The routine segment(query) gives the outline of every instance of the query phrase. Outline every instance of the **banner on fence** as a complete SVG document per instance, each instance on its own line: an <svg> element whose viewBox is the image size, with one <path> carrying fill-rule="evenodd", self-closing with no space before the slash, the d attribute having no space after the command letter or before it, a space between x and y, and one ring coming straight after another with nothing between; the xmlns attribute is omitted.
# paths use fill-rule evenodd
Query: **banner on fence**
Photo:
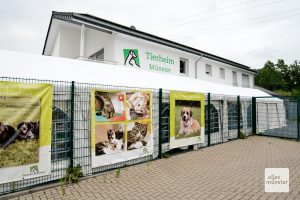
<svg viewBox="0 0 300 200"><path fill-rule="evenodd" d="M150 155L153 153L152 115L152 93L145 91L107 91L93 90L91 96L92 132L92 167L108 165Z"/></svg>
<svg viewBox="0 0 300 200"><path fill-rule="evenodd" d="M52 85L48 84L17 83L15 82L0 82L0 183L10 182L25 179L32 178L40 176L49 175L51 171L51 143L52 109Z"/></svg>
<svg viewBox="0 0 300 200"><path fill-rule="evenodd" d="M170 148L176 148L195 144L204 142L205 129L204 128L205 123L204 112L205 101L204 100L204 94L199 93L179 92L175 91L171 91L170 94Z"/></svg>

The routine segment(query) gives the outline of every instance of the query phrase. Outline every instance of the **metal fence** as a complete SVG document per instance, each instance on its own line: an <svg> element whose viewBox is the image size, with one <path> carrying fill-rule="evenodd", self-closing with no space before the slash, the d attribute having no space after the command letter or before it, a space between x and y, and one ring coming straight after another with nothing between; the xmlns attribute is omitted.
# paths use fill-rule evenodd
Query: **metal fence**
<svg viewBox="0 0 300 200"><path fill-rule="evenodd" d="M227 142L230 140L237 139L243 135L247 136L252 135L252 99L245 97L242 98L238 96L220 95L207 93L205 96L205 138L204 143L198 144L196 148L200 148L221 143ZM160 95L161 106L160 107L160 116L161 121L160 128L161 154L174 151L169 148L170 136L170 91L166 90L161 90Z"/></svg>
<svg viewBox="0 0 300 200"><path fill-rule="evenodd" d="M278 97L274 98L266 97L255 97L256 105L256 132L261 135L278 137L291 139L295 139L300 140L299 125L299 115L300 103L299 98L291 97Z"/></svg>
<svg viewBox="0 0 300 200"><path fill-rule="evenodd" d="M30 79L10 78L2 77L1 76L0 81L22 82L25 83L47 83L53 85L53 97L52 120L52 129L51 152L51 175L47 176L43 176L35 178L6 183L0 185L0 194L10 192L16 191L21 189L30 187L44 183L49 182L60 179L65 173L65 169L70 166L72 150L72 130L71 132L72 121L71 117L72 109L71 99L72 95L72 83L68 82Z"/></svg>
<svg viewBox="0 0 300 200"><path fill-rule="evenodd" d="M41 80L12 78L0 77L0 81L6 81L30 83L48 83L53 85L52 131L51 154L51 175L1 184L0 185L0 194L3 194L32 187L50 182L57 181L64 176L66 168L80 164L85 177L100 172L152 160L162 156L164 153L176 151L169 148L170 136L170 91L166 90L149 88L136 88L121 86L113 86L96 84ZM154 141L154 152L152 155L110 165L92 168L91 153L91 90L136 91L151 91L153 96L152 101L152 130ZM205 95L205 139L203 143L184 148L183 149L191 148L195 149L210 146L251 135L257 131L261 134L299 139L299 99L281 98L283 107L277 108L277 112L286 117L286 124L282 123L282 127L274 128L271 127L273 121L277 119L272 111L275 108L272 102L265 105L268 100L259 102L258 98L253 98L213 94L209 93ZM261 130L262 124L257 122L264 117L269 117L263 132L256 130Z"/></svg>

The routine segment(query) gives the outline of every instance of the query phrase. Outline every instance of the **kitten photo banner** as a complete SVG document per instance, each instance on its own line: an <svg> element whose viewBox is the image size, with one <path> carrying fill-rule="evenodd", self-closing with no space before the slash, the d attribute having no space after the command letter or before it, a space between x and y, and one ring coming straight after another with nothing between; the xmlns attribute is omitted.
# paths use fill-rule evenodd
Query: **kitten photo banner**
<svg viewBox="0 0 300 200"><path fill-rule="evenodd" d="M170 149L175 148L182 147L195 144L204 142L205 128L204 129L205 121L204 111L205 101L205 95L201 93L179 92L175 91L171 91L170 94Z"/></svg>
<svg viewBox="0 0 300 200"><path fill-rule="evenodd" d="M91 124L92 129L91 133L92 149L92 167L103 166L134 159L150 155L153 153L152 115L152 93L148 91L116 91L92 90L91 95L91 113L92 117Z"/></svg>
<svg viewBox="0 0 300 200"><path fill-rule="evenodd" d="M44 84L22 83L0 81L0 183L4 183L26 179L42 176L50 175L51 171L51 146L52 112L52 106L53 86L49 84Z"/></svg>

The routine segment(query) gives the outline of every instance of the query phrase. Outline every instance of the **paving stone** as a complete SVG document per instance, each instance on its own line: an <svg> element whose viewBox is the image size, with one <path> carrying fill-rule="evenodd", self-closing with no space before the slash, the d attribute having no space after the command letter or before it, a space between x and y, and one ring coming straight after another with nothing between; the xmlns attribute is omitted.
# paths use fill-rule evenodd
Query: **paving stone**
<svg viewBox="0 0 300 200"><path fill-rule="evenodd" d="M115 178L115 172L103 174L81 181L77 184L66 186L66 196L62 195L60 187L48 189L27 195L18 199L115 199L113 200L122 199L138 200L149 199L214 199L218 200L247 199L258 199L262 200L269 199L299 199L300 189L300 143L298 142L268 137L253 136L243 140L237 140L214 146L173 156L167 159L161 159L150 162L121 169L121 174L119 178ZM287 167L290 171L290 193L264 193L264 169L269 167Z"/></svg>

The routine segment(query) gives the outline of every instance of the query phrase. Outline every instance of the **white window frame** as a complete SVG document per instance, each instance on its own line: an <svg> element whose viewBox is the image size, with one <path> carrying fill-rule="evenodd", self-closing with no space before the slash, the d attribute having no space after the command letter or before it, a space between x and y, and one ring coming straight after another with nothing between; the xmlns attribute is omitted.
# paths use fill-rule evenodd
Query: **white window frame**
<svg viewBox="0 0 300 200"><path fill-rule="evenodd" d="M246 87L249 88L250 86L250 79L249 75L246 74L242 74L242 87Z"/></svg>
<svg viewBox="0 0 300 200"><path fill-rule="evenodd" d="M184 58L180 58L179 65L179 70L180 75L183 75L188 76L189 67L189 63L188 59ZM181 64L182 60L185 64L184 66L185 68L183 74L181 71L180 73L181 69Z"/></svg>
<svg viewBox="0 0 300 200"><path fill-rule="evenodd" d="M236 71L232 71L232 82L233 86L238 86L237 76L237 72Z"/></svg>
<svg viewBox="0 0 300 200"><path fill-rule="evenodd" d="M220 68L220 79L225 79L225 68Z"/></svg>
<svg viewBox="0 0 300 200"><path fill-rule="evenodd" d="M211 77L212 75L212 65L208 64L206 64L205 67L205 75ZM209 70L208 71L208 69L209 69Z"/></svg>

